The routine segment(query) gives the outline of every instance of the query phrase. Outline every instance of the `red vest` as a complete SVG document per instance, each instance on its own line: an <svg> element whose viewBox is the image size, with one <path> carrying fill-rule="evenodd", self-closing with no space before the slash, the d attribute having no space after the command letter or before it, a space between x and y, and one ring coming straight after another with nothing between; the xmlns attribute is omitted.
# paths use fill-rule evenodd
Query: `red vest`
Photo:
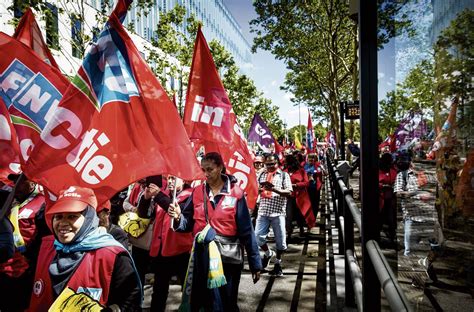
<svg viewBox="0 0 474 312"><path fill-rule="evenodd" d="M207 204L208 216L210 225L214 228L217 234L224 236L233 236L237 235L236 213L237 201L243 197L243 190L235 184L231 185L230 193L224 195L216 205L215 210L207 197ZM195 188L193 194L194 216L193 215L195 221L193 231L193 236L204 228L206 224L205 212L204 211L203 189L206 185L202 184Z"/></svg>
<svg viewBox="0 0 474 312"><path fill-rule="evenodd" d="M79 265L67 284L67 286L77 292L85 292L83 290L87 289L92 297L105 306L109 297L111 279L115 263L116 256L120 253L125 251L122 247L105 247L95 250L87 252ZM28 311L36 312L47 311L54 301L56 297L53 292L52 284L50 279L49 266L56 254L53 244L55 238L51 235L43 238L38 260L30 304Z"/></svg>
<svg viewBox="0 0 474 312"><path fill-rule="evenodd" d="M157 205L153 233L153 239L150 248L149 256L155 257L160 254L160 247L161 249L161 255L166 257L178 255L183 253L190 252L192 247L193 241L192 233L180 233L176 232L171 229L171 219L165 210L158 206ZM180 203L187 199L192 193L192 189L185 189L176 196L179 203Z"/></svg>
<svg viewBox="0 0 474 312"><path fill-rule="evenodd" d="M20 233L24 240L26 248L34 241L37 231L35 220L37 214L45 201L44 197L45 196L39 193L27 204L19 209L18 218L18 222L20 230ZM20 276L28 269L29 265L26 259L19 251L15 251L14 257L1 264L0 265L0 271L10 276L15 277Z"/></svg>

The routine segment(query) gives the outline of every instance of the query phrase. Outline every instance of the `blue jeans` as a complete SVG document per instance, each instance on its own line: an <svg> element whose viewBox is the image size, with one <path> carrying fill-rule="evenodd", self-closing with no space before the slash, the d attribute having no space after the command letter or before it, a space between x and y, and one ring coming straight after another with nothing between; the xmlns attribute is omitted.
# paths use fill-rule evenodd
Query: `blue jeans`
<svg viewBox="0 0 474 312"><path fill-rule="evenodd" d="M407 218L404 222L404 248L405 246L404 255L407 256L411 253L410 246L411 235L412 225L413 221L411 219Z"/></svg>
<svg viewBox="0 0 474 312"><path fill-rule="evenodd" d="M283 251L287 249L286 240L285 220L285 216L283 215L273 217L265 216L258 215L256 222L255 234L258 246L262 246L267 242L266 238L269 232L269 228L271 224L275 237L276 246L277 250Z"/></svg>

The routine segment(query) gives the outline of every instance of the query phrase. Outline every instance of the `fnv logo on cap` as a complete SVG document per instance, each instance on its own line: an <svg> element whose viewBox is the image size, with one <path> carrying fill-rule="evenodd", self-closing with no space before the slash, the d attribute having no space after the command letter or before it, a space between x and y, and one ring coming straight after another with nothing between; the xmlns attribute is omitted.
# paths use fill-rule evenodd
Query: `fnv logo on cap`
<svg viewBox="0 0 474 312"><path fill-rule="evenodd" d="M82 198L81 194L77 193L76 191L76 187L72 186L69 187L69 188L62 193L59 197L59 199L60 199L64 197L69 197Z"/></svg>
<svg viewBox="0 0 474 312"><path fill-rule="evenodd" d="M66 213L81 212L85 210L90 205L93 209L97 209L97 199L92 189L83 187L75 186L71 186L66 189L61 191L60 192L58 198L54 205L46 209L46 222L49 228L52 229L52 218L54 214L61 213Z"/></svg>

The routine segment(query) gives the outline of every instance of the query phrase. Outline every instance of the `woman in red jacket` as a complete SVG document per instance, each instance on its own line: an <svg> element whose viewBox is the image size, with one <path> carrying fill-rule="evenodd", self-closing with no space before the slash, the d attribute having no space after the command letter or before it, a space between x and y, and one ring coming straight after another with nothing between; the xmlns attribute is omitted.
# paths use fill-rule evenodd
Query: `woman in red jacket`
<svg viewBox="0 0 474 312"><path fill-rule="evenodd" d="M52 207L46 210L45 216L47 225L55 235L44 237L40 251L29 311L39 312L48 310L56 299L68 288L74 293L60 306L72 303L79 310L78 303L83 302L86 295L110 310L131 311L140 310L142 295L141 287L137 273L130 255L121 244L114 240L112 236L98 229L99 220L96 213L97 201L94 193L91 189L74 186L70 186L67 190L61 191L57 201Z"/></svg>
<svg viewBox="0 0 474 312"><path fill-rule="evenodd" d="M315 225L315 218L312 210L311 203L308 192L309 180L305 170L300 164L299 160L293 155L287 155L285 159L285 170L290 175L293 191L291 195L288 199L286 225L288 238L290 238L293 230L292 222L295 218L300 229L300 235L304 235L304 228L305 222L309 229Z"/></svg>

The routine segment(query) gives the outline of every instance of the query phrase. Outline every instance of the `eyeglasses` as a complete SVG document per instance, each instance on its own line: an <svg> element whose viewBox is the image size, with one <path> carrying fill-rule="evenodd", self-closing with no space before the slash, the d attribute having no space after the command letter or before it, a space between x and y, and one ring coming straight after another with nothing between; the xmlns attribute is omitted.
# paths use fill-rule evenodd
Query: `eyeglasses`
<svg viewBox="0 0 474 312"><path fill-rule="evenodd" d="M276 161L275 163L265 163L266 168L267 167L271 167L276 165Z"/></svg>

